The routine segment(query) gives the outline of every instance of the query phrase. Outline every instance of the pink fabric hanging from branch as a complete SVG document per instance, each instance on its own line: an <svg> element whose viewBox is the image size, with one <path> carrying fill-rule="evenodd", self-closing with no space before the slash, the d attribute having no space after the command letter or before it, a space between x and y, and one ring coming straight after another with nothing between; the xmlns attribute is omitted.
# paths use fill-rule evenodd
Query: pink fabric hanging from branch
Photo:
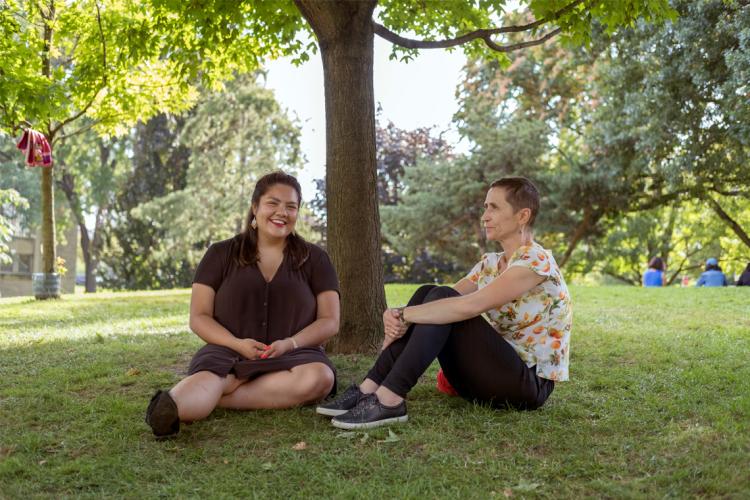
<svg viewBox="0 0 750 500"><path fill-rule="evenodd" d="M43 134L32 129L26 129L23 134L17 145L18 149L24 151L26 166L33 167L39 166L44 167L52 167L52 151L49 143Z"/></svg>

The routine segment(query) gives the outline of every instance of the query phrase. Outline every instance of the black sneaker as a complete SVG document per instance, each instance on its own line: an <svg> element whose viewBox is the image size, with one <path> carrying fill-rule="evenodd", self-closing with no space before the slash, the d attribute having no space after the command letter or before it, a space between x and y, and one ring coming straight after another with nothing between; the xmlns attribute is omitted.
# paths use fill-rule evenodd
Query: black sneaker
<svg viewBox="0 0 750 500"><path fill-rule="evenodd" d="M369 394L359 400L356 406L352 409L344 414L333 418L331 422L335 427L348 430L359 429L368 429L392 423L397 423L406 422L408 419L405 400L395 407L390 407L382 405L375 394Z"/></svg>
<svg viewBox="0 0 750 500"><path fill-rule="evenodd" d="M146 412L145 420L151 427L153 432L156 437L165 437L177 434L179 431L180 423L177 406L170 394L166 391L158 390L151 399Z"/></svg>
<svg viewBox="0 0 750 500"><path fill-rule="evenodd" d="M360 390L358 385L352 384L338 397L331 402L320 405L315 409L318 414L329 416L337 416L345 413L356 406L357 402L365 395Z"/></svg>

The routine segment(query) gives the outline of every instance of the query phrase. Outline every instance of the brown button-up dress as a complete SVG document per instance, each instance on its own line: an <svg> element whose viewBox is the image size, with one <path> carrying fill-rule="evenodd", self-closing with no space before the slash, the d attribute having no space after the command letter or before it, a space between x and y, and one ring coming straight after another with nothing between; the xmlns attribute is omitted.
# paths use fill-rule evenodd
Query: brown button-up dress
<svg viewBox="0 0 750 500"><path fill-rule="evenodd" d="M310 254L301 267L296 267L287 254L273 277L268 283L256 265L240 267L232 257L235 246L239 244L239 236L211 245L197 268L193 282L211 286L216 292L214 300L214 319L238 338L250 338L268 344L294 335L316 320L317 314L317 295L328 290L340 291L337 276L327 253L316 245L308 243ZM302 347L291 351L277 358L248 360L234 350L221 346L209 344L199 350L192 359L187 373L191 375L200 371L210 371L223 377L231 373L241 379L252 379L269 372L289 369L298 365L315 362L321 362L329 366L335 373L335 369L322 347Z"/></svg>

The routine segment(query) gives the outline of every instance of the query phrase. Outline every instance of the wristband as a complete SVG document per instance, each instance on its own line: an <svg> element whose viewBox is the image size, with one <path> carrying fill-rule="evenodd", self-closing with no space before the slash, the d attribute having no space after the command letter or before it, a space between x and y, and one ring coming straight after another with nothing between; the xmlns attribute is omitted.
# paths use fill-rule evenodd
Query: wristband
<svg viewBox="0 0 750 500"><path fill-rule="evenodd" d="M299 347L295 339L294 340L294 336L289 337L289 338L292 342L294 349L298 349Z"/></svg>

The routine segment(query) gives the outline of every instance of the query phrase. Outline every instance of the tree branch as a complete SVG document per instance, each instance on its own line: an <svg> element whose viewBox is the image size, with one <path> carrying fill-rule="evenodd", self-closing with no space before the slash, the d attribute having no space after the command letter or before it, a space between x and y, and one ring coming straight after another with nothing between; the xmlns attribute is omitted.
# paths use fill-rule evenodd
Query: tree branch
<svg viewBox="0 0 750 500"><path fill-rule="evenodd" d="M441 40L419 40L407 38L397 34L380 24L373 21L374 33L396 45L410 49L448 48L464 44L477 39L483 40L487 46L493 50L501 52L508 52L532 46L541 44L560 33L561 29L556 29L539 39L510 45L500 45L494 42L491 37L498 34L525 32L554 21L566 14L585 2L585 0L576 0L549 16L525 25L518 25L487 29L481 29L451 39Z"/></svg>
<svg viewBox="0 0 750 500"><path fill-rule="evenodd" d="M718 202L709 196L704 197L709 203L714 212L725 222L742 241L746 246L750 247L750 237L738 223L725 211L723 209Z"/></svg>
<svg viewBox="0 0 750 500"><path fill-rule="evenodd" d="M97 13L97 21L101 40L102 50L102 62L103 66L102 81L101 85L83 109L74 115L62 121L55 127L50 130L49 136L52 142L54 142L55 136L64 126L76 120L85 114L93 104L99 94L107 85L107 59L106 44L102 26L100 10L98 2L95 2Z"/></svg>

